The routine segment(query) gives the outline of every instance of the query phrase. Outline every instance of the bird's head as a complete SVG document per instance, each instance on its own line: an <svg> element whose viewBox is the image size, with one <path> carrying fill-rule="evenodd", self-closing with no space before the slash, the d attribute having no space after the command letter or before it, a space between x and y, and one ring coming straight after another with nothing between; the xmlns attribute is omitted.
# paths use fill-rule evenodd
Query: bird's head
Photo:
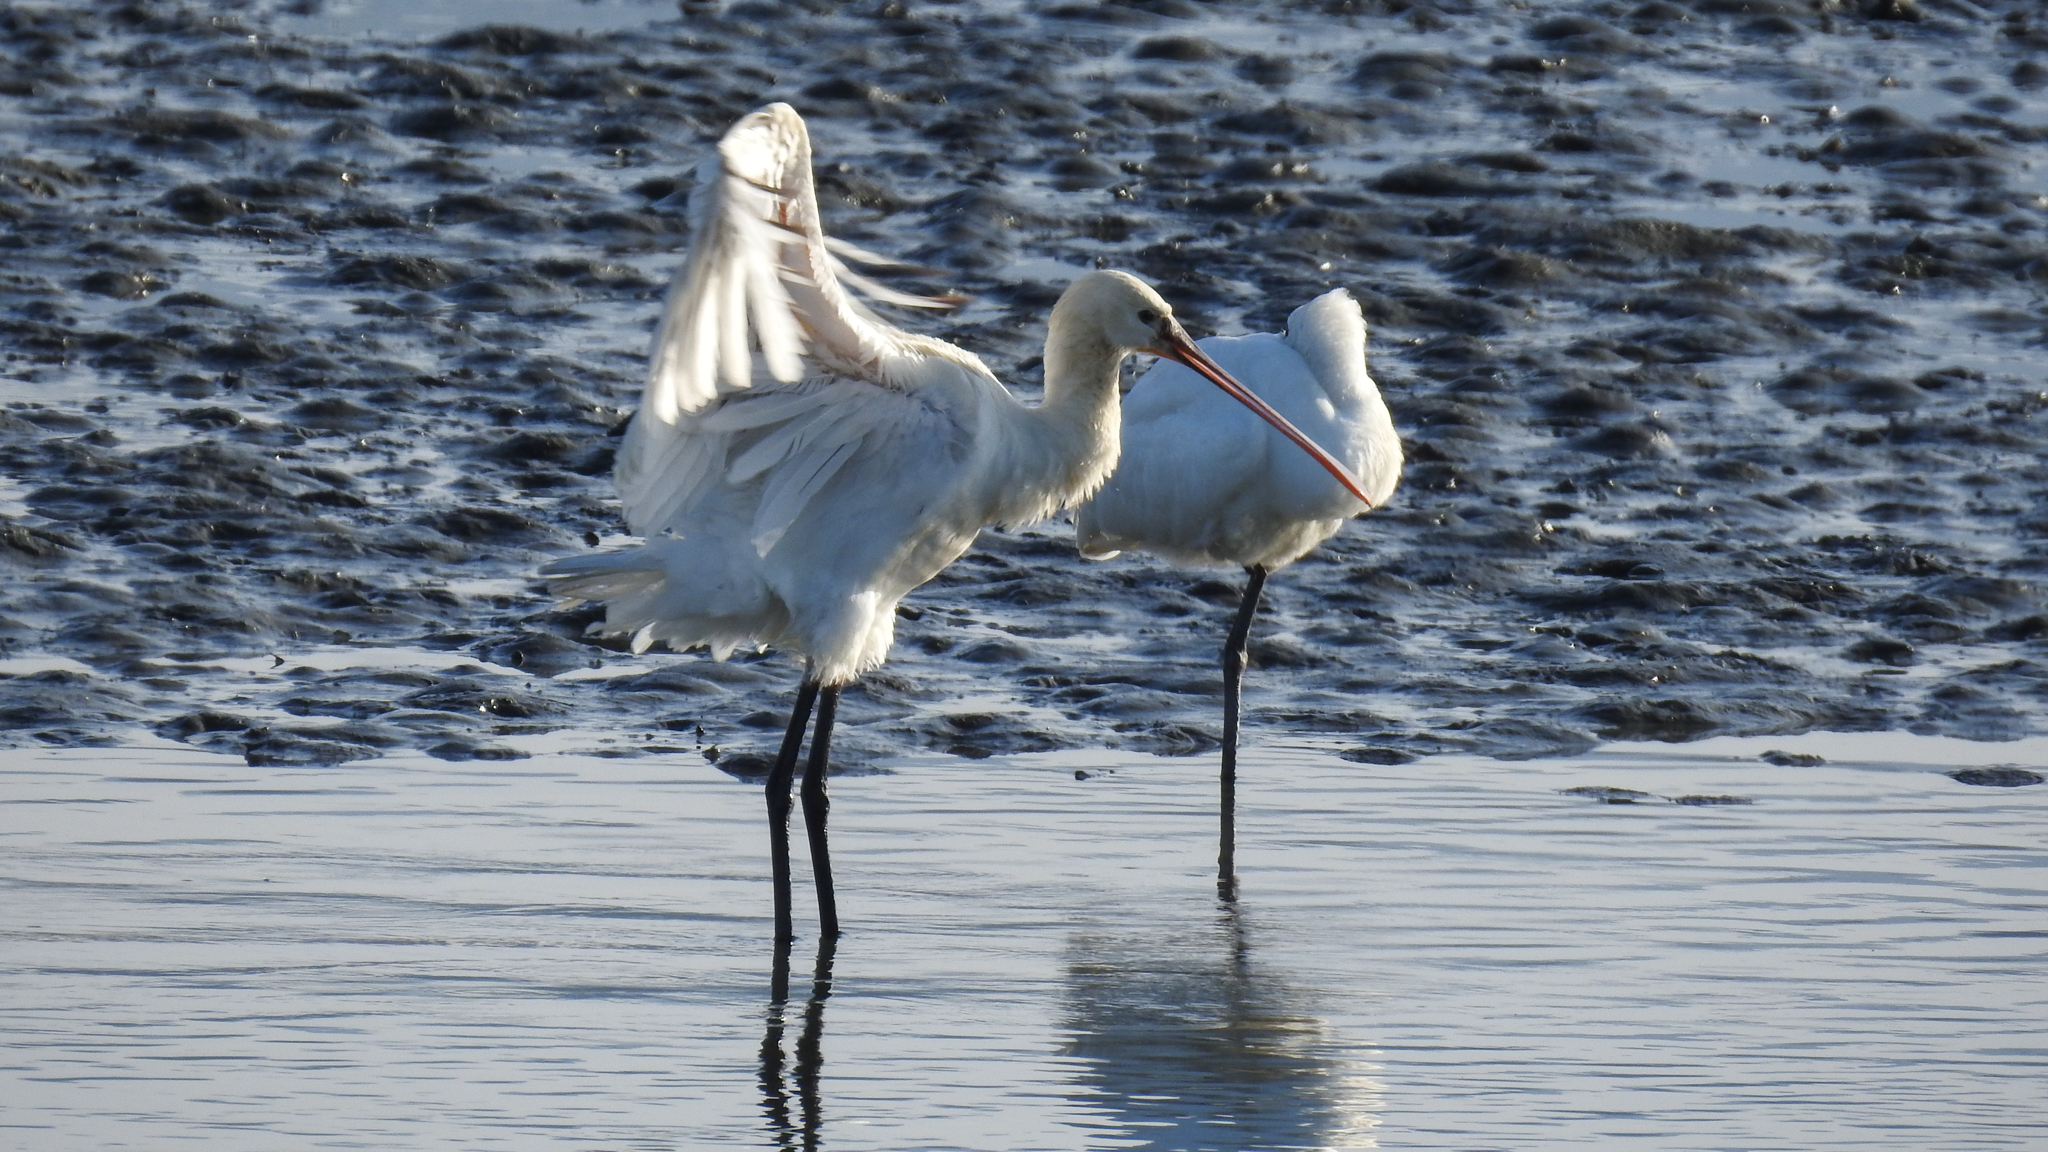
<svg viewBox="0 0 2048 1152"><path fill-rule="evenodd" d="M1054 327L1090 334L1123 356L1136 351L1168 357L1175 343L1193 344L1174 317L1171 306L1153 289L1137 277L1121 271L1105 270L1087 273L1066 288L1054 310Z"/></svg>
<svg viewBox="0 0 2048 1152"><path fill-rule="evenodd" d="M1105 269L1089 273L1070 284L1054 308L1048 358L1063 336L1091 333L1119 359L1134 351L1174 360L1196 372L1247 407L1303 449L1369 508L1374 504L1348 470L1200 349L1174 316L1170 305L1151 287L1131 274Z"/></svg>

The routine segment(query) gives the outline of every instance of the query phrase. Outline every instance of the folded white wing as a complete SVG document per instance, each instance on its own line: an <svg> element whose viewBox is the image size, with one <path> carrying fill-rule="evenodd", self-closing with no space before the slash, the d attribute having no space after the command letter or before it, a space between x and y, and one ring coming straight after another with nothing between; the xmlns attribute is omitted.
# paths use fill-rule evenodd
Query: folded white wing
<svg viewBox="0 0 2048 1152"><path fill-rule="evenodd" d="M889 262L823 236L812 178L810 145L804 122L789 105L775 102L739 120L700 166L690 202L691 242L655 338L643 400L621 447L616 477L630 529L642 535L660 529L716 469L714 462L692 456L701 445L691 426L723 396L753 387L765 377L789 384L816 370L887 384L884 362L900 349L901 335L849 295L840 279L889 303L944 307L956 302L900 294L849 272L834 250L864 264Z"/></svg>

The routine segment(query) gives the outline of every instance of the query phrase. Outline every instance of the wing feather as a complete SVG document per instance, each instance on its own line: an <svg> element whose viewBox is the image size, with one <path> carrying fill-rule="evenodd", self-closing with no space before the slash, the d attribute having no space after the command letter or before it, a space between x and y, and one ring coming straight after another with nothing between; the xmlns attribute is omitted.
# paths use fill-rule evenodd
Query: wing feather
<svg viewBox="0 0 2048 1152"><path fill-rule="evenodd" d="M752 361L745 322L748 290L754 288L745 266L719 270L723 299L718 302L713 334L718 341L717 359L718 379L725 388L735 391L743 390L751 383ZM679 391L679 402L687 402L688 396ZM697 410L682 403L684 411Z"/></svg>
<svg viewBox="0 0 2048 1152"><path fill-rule="evenodd" d="M833 249L882 266L908 267L823 236L812 178L810 145L804 124L792 108L778 102L741 118L699 166L689 206L692 244L674 279L655 338L644 395L620 452L616 477L629 524L637 533L667 523L701 496L707 475L724 474L722 453L714 438L784 417L752 409L721 429L696 425L722 411L722 399L774 381L789 386L813 370L897 388L888 367L902 349L903 334L878 319L848 292L843 280L879 301L921 307L947 307L959 301L909 296L847 272ZM690 454L715 449L721 460L699 467Z"/></svg>
<svg viewBox="0 0 2048 1152"><path fill-rule="evenodd" d="M830 450L822 455L812 452L776 473L765 488L753 522L751 540L758 554L765 557L779 542L816 493L826 485L862 447L866 439L864 434L835 437L831 443L818 446Z"/></svg>
<svg viewBox="0 0 2048 1152"><path fill-rule="evenodd" d="M749 264L744 271L749 284L746 295L755 333L770 373L778 381L792 381L802 377L805 342L797 320L792 314L792 301L784 283L784 268L778 252L763 252L761 262ZM745 387L747 382L742 381L734 387Z"/></svg>
<svg viewBox="0 0 2048 1152"><path fill-rule="evenodd" d="M716 524L733 523L732 539L745 541L764 559L826 488L857 460L863 467L908 476L942 456L959 456L967 418L933 395L888 389L863 381L813 378L779 391L754 392L727 398L708 418L689 423L667 465L662 499L645 507L645 518L629 522L636 535L724 533ZM908 447L910 458L897 458Z"/></svg>
<svg viewBox="0 0 2048 1152"><path fill-rule="evenodd" d="M830 253L841 258L872 267L879 267L930 272L931 270L881 254L836 237L826 237L825 246Z"/></svg>
<svg viewBox="0 0 2048 1152"><path fill-rule="evenodd" d="M769 466L758 473L760 489L747 535L759 556L766 557L819 495L852 464L893 477L888 483L903 483L944 459L959 460L965 432L963 413L934 403L936 395L898 392L860 381L840 380L816 384L822 404L810 418L791 421L801 424ZM923 495L936 498L936 489Z"/></svg>
<svg viewBox="0 0 2048 1152"><path fill-rule="evenodd" d="M762 437L746 449L727 466L726 475L728 482L739 484L747 482L778 465L801 447L814 433L820 423L817 413L792 418Z"/></svg>
<svg viewBox="0 0 2048 1152"><path fill-rule="evenodd" d="M641 515L629 521L629 528L636 534L651 535L661 527L674 524L685 510L695 505L717 480L721 453L712 447L709 436L699 435L675 441L661 472L664 482L659 491L657 500L645 508Z"/></svg>
<svg viewBox="0 0 2048 1152"><path fill-rule="evenodd" d="M791 390L780 392L767 392L746 398L746 403L726 403L699 419L698 426L706 431L723 432L742 431L782 422L800 413L818 407L825 401L818 391Z"/></svg>
<svg viewBox="0 0 2048 1152"><path fill-rule="evenodd" d="M852 271L841 261L834 257L829 262L837 278L869 299L903 307L934 309L948 309L958 306L963 300L958 296L927 297L899 291ZM851 305L861 309L860 301L854 300Z"/></svg>

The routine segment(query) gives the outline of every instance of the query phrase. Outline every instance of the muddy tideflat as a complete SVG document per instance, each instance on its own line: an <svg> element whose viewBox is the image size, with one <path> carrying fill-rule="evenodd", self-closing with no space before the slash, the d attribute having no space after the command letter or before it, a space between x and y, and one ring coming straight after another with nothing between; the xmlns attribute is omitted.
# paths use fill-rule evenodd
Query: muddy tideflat
<svg viewBox="0 0 2048 1152"><path fill-rule="evenodd" d="M14 742L89 746L158 733L258 763L350 762L410 748L452 760L510 757L547 729L611 756L718 756L742 774L771 743L797 671L777 654L716 666L695 655L627 656L583 639L587 617L553 613L531 578L537 565L619 531L607 472L678 245L693 160L738 115L771 98L792 101L813 125L825 213L840 236L923 262L973 303L929 325L1031 393L1045 310L1064 279L1104 264L1153 279L1198 334L1265 329L1329 286L1349 287L1373 324L1372 359L1412 461L1399 496L1272 584L1248 692L1249 733L1340 738L1366 763L1458 750L1526 758L1624 740L1881 728L2002 740L2042 733L2044 326L2048 26L2029 4L1899 0L1815 10L1792 4L990 4L513 4L488 28L375 2L291 3L12 5L0 11L0 211L8 260L0 284L0 572L0 716ZM1211 652L1233 574L1075 559L1068 527L998 533L907 604L893 662L846 698L847 764L910 748L973 756L1073 748L1192 753L1213 747L1219 685Z"/></svg>

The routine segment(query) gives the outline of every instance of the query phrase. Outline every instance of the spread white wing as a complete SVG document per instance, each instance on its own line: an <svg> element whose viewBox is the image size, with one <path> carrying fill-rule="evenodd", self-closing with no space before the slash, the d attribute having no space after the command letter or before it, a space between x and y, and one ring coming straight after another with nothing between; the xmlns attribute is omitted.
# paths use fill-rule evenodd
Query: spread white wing
<svg viewBox="0 0 2048 1152"><path fill-rule="evenodd" d="M808 134L801 118L787 105L776 102L741 119L700 166L690 202L691 245L673 283L655 340L643 400L621 448L616 477L630 528L639 534L654 530L672 516L709 462L691 459L694 420L715 408L720 397L772 380L790 384L815 371L886 383L885 362L900 350L904 334L882 322L846 291L845 283L893 304L946 308L957 302L898 293L850 272L837 252L864 263L891 262L823 236L812 178Z"/></svg>
<svg viewBox="0 0 2048 1152"><path fill-rule="evenodd" d="M798 517L816 501L844 509L846 524L813 528L811 535L879 531L879 519L893 507L921 508L945 496L966 451L968 418L943 390L901 391L853 379L815 377L799 383L726 397L712 412L682 428L684 468L664 480L664 504L652 508L643 535L668 530L687 537L718 538L724 546L768 557ZM884 498L901 489L902 499Z"/></svg>

